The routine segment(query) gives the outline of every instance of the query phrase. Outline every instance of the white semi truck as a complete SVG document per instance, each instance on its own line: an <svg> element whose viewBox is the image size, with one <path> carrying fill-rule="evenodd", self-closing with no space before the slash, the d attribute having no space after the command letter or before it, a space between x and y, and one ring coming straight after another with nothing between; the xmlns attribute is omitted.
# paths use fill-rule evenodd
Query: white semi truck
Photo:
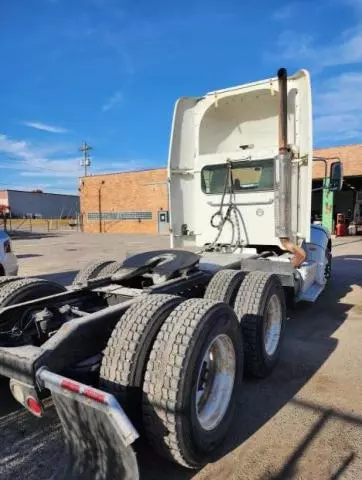
<svg viewBox="0 0 362 480"><path fill-rule="evenodd" d="M285 326L287 304L301 300L314 302L326 286L331 272L331 241L327 230L320 226L310 226L313 160L311 90L309 75L304 69L289 78L285 69L280 69L276 78L213 92L198 98L182 98L175 105L168 166L171 228L171 249L138 254L123 260L98 260L79 272L69 288L45 280L3 277L0 282L0 374L10 378L10 387L14 397L34 415L43 416L46 404L43 399L51 394L64 430L67 462L60 465L57 478L138 478L138 466L132 447L140 432L159 455L188 468L196 469L207 463L227 434L234 415L236 399L245 372L258 377L266 377L277 364ZM327 187L334 192L342 187L342 170L339 162L333 162Z"/></svg>

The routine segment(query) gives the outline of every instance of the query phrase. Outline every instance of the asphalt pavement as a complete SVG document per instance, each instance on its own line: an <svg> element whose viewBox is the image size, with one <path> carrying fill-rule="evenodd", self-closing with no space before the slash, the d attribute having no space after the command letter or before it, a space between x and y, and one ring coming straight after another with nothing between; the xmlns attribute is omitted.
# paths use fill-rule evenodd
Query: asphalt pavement
<svg viewBox="0 0 362 480"><path fill-rule="evenodd" d="M232 429L214 461L199 472L188 471L162 461L143 444L136 449L143 479L222 479L273 480L290 479L312 480L319 479L362 479L362 241L358 236L334 239L333 276L329 287L314 305L298 305L288 321L280 362L270 377L263 380L245 379ZM125 235L85 235L73 233L51 236L34 234L15 240L14 245L20 264L20 275L32 275L70 283L77 270L90 260L100 257L122 259L126 253L168 247L168 237ZM49 409L48 416L38 420L23 409L11 398L6 379L0 379L0 479L48 479L61 460L62 442L61 429L53 408Z"/></svg>

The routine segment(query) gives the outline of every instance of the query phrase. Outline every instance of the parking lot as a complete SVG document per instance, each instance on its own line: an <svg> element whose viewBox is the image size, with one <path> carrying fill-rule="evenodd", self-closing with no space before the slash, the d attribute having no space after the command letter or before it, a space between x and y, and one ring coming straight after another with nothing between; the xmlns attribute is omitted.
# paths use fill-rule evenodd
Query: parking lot
<svg viewBox="0 0 362 480"><path fill-rule="evenodd" d="M362 356L361 352L362 332L362 240L357 237L335 239L333 251L333 274L330 286L315 305L298 305L289 320L280 362L271 376L264 380L245 379L243 391L239 399L236 419L217 459L199 472L187 471L161 461L142 444L137 448L142 477L146 479L270 479L362 479ZM111 235L71 233L36 234L23 234L14 240L14 248L19 259L20 275L38 276L69 284L77 271L92 259L103 258L122 259L129 253L168 247L168 237L129 235ZM23 409L11 398L6 379L0 378L0 479L48 479L61 460L62 441L60 428L54 410L50 408L48 417L37 420Z"/></svg>

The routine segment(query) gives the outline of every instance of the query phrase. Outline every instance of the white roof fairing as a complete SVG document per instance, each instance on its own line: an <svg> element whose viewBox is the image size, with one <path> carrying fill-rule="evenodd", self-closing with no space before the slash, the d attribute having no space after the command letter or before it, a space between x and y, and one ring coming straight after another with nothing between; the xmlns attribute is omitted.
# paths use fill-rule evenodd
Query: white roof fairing
<svg viewBox="0 0 362 480"><path fill-rule="evenodd" d="M187 224L190 231L195 233L195 241L199 246L212 241L216 233L209 223L210 217L215 210L218 199L217 195L205 195L201 190L200 172L205 165L225 163L227 159L233 160L274 158L278 152L279 124L279 93L278 78L273 78L210 92L201 98L185 98L178 101L175 111L169 158L171 220L174 233L180 232L180 224ZM288 142L296 153L296 157L308 158L307 163L293 166L293 190L295 199L294 232L307 240L309 236L310 205L311 183L312 135L312 122L310 80L308 72L301 70L294 75L288 78ZM256 244L265 243L278 245L279 241L275 234L275 223L273 199L273 192L254 192L237 194L243 217L244 230L243 235L247 243ZM251 206L259 202L261 206L267 201L267 214L262 220L255 218L255 209ZM264 235L260 235L260 230L264 230ZM227 234L223 239L227 244Z"/></svg>

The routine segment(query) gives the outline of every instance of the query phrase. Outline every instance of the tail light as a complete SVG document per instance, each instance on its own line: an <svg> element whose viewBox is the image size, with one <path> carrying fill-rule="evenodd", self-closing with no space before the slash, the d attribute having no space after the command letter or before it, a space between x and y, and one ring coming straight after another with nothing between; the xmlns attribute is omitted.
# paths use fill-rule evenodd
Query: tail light
<svg viewBox="0 0 362 480"><path fill-rule="evenodd" d="M4 252L7 253L11 253L11 244L9 240L6 240L4 243Z"/></svg>
<svg viewBox="0 0 362 480"><path fill-rule="evenodd" d="M26 406L29 411L34 415L38 417L41 417L43 412L41 403L35 398L31 396L28 396L26 400Z"/></svg>
<svg viewBox="0 0 362 480"><path fill-rule="evenodd" d="M32 385L29 385L22 382L14 379L10 379L10 389L15 399L26 408L30 412L37 417L41 417L43 414L43 406L39 398L37 393Z"/></svg>

